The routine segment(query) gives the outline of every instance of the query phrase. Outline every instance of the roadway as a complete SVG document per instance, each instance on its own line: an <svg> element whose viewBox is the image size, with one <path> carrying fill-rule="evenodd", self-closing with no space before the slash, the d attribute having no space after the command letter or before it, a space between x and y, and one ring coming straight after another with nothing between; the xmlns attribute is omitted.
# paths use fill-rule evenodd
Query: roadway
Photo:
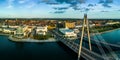
<svg viewBox="0 0 120 60"><path fill-rule="evenodd" d="M79 44L76 43L70 40L65 38L60 34L59 35L58 31L53 30L52 33L54 34L55 38L56 39L60 41L71 49L75 52L78 53L79 48ZM106 57L104 57L96 53L89 50L84 47L82 47L82 49L81 56L87 60L108 60L108 58Z"/></svg>

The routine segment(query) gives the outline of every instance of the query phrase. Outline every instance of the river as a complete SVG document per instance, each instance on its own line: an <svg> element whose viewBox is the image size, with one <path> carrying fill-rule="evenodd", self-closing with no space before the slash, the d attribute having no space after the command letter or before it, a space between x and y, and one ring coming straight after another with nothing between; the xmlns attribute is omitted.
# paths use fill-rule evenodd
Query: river
<svg viewBox="0 0 120 60"><path fill-rule="evenodd" d="M114 44L120 45L120 29L116 29L118 30L112 30L112 31L101 34L101 35L105 40L105 41L109 43Z"/></svg>
<svg viewBox="0 0 120 60"><path fill-rule="evenodd" d="M77 58L77 54L76 54L68 48L67 48L62 44L58 42L42 43L18 43L10 41L9 41L7 36L2 36L1 34L0 39L0 60L76 60Z"/></svg>
<svg viewBox="0 0 120 60"><path fill-rule="evenodd" d="M119 46L119 48L112 48L117 50L114 51L110 53L113 53L114 52L116 56L117 54L117 58L115 59L120 59L120 29L116 29L118 30L115 30L101 34L101 35L103 38L103 40L104 38L106 42L112 44Z"/></svg>

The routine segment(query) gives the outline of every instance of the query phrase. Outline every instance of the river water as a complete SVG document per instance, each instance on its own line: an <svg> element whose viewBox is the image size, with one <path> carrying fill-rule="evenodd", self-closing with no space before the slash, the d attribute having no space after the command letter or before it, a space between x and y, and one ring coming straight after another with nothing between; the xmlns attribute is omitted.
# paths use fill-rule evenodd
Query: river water
<svg viewBox="0 0 120 60"><path fill-rule="evenodd" d="M116 29L118 30L115 30L101 34L103 38L104 38L106 42L113 44L115 44L120 45L120 29Z"/></svg>
<svg viewBox="0 0 120 60"><path fill-rule="evenodd" d="M9 41L7 36L0 36L0 60L76 60L77 58L77 54L76 54L64 45L58 42L46 43L18 43L10 41Z"/></svg>
<svg viewBox="0 0 120 60"><path fill-rule="evenodd" d="M114 53L116 56L116 60L118 59L119 60L120 58L120 29L116 29L118 30L115 30L101 34L101 35L103 38L103 40L104 38L106 42L112 44L119 46L118 48L116 47L117 48L111 48L114 50L115 49L115 51L113 51L107 54Z"/></svg>
<svg viewBox="0 0 120 60"><path fill-rule="evenodd" d="M113 31L105 32L105 33L103 33L98 36L101 36L99 38L102 37L105 40L105 42L109 43L109 44L112 44L112 45L117 45L117 47L114 47L109 45L107 45L107 49L106 46L104 44L101 44L99 43L102 47L106 54L106 55L111 56L111 55L117 55L115 57L112 58L120 59L120 29L117 29L117 30L112 30ZM91 41L92 42L92 51L98 53L98 54L102 55L103 53L100 51L101 50L101 48L98 48L98 46L97 47L98 43ZM87 49L89 49L88 40L86 39L83 40L83 46L86 47ZM76 43L79 43L79 41L80 39L75 40ZM96 36L93 36L93 38L95 38ZM98 41L103 39L100 39ZM108 48L109 46L110 48ZM97 39L94 39L97 40ZM97 37L98 38L98 37Z"/></svg>

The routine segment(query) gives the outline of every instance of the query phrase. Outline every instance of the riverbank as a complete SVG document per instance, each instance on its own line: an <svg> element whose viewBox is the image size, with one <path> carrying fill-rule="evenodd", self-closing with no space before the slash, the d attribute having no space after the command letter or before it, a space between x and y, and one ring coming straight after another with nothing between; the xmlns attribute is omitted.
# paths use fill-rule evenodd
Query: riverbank
<svg viewBox="0 0 120 60"><path fill-rule="evenodd" d="M9 36L11 34L7 34L1 33L0 34L1 35Z"/></svg>
<svg viewBox="0 0 120 60"><path fill-rule="evenodd" d="M118 28L116 29L110 30L102 32L99 33L101 34L109 32L120 29L120 28Z"/></svg>
<svg viewBox="0 0 120 60"><path fill-rule="evenodd" d="M117 47L117 48L120 48L119 44L120 45L119 42L120 42L119 40L120 38L118 38L120 36L116 34L120 34L118 32L116 33L115 31L119 30L120 31L120 28L114 29L113 30L105 31L100 33L93 34L93 36L97 36L97 34L98 34L98 36L100 38L102 37L101 41L98 41L99 39L98 40L95 40L95 39L91 39L92 41L97 42L102 44L111 46L111 47L115 47L116 48ZM113 35L110 34L108 34L112 32ZM105 33L106 36L104 36L104 33ZM113 34L113 32L115 32L115 34ZM99 35L99 34L101 34ZM107 34L107 35L106 34ZM101 36L100 36L101 35ZM107 38L106 37L107 37ZM116 42L115 42L116 41Z"/></svg>
<svg viewBox="0 0 120 60"><path fill-rule="evenodd" d="M57 40L56 40L53 38L52 38L45 40L38 40L29 38L23 39L19 39L12 37L14 36L9 36L9 38L7 38L11 41L18 42L37 42L35 43L39 42L37 43L42 42L57 42Z"/></svg>
<svg viewBox="0 0 120 60"><path fill-rule="evenodd" d="M116 30L120 29L120 28L116 28L118 29L107 30L109 31L99 32L99 31L95 34L102 34L114 31L115 30ZM91 33L91 34L93 37L95 33Z"/></svg>

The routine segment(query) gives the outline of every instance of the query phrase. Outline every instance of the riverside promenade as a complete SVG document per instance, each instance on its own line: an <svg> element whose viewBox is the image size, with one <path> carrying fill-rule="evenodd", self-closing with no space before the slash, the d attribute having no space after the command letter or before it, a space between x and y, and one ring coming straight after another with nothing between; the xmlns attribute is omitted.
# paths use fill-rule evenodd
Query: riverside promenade
<svg viewBox="0 0 120 60"><path fill-rule="evenodd" d="M9 36L11 34L8 34L0 33L0 35Z"/></svg>
<svg viewBox="0 0 120 60"><path fill-rule="evenodd" d="M9 36L9 38L7 38L11 41L18 42L37 42L35 43L39 42L37 43L42 42L57 42L59 40L55 40L54 38L51 38L47 40L39 40L28 38L24 39L20 38L22 39L16 38L12 37L14 36Z"/></svg>

